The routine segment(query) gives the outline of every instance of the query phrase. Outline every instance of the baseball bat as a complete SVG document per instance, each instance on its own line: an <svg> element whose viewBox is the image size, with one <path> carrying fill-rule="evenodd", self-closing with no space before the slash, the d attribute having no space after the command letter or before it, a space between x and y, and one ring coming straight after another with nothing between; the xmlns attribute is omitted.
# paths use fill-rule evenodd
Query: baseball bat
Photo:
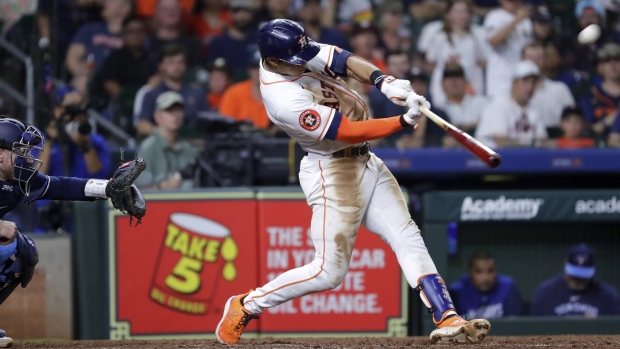
<svg viewBox="0 0 620 349"><path fill-rule="evenodd" d="M418 110L447 132L460 143L466 147L471 152L490 167L495 168L499 166L502 159L500 155L492 149L468 134L446 121L432 111L421 105Z"/></svg>

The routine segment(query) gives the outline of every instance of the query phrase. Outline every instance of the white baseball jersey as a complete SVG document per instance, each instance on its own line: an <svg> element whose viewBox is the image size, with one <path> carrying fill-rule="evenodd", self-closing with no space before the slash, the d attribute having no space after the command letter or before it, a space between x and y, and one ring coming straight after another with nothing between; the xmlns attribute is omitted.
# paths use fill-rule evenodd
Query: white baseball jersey
<svg viewBox="0 0 620 349"><path fill-rule="evenodd" d="M261 63L260 70L260 82L261 93L269 118L291 137L296 139L306 152L328 155L351 146L350 144L325 138L331 124L338 112L354 121L366 120L370 117L368 108L360 95L354 91L346 87L346 83L334 72L340 65L344 65L344 59L339 60L342 50L335 46L321 44L320 52L307 65L307 72L297 77L287 76L267 71Z"/></svg>

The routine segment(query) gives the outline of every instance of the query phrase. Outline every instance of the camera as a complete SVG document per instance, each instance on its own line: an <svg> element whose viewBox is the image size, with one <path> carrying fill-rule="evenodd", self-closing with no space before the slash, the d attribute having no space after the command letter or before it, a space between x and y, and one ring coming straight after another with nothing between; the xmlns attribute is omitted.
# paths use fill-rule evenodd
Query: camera
<svg viewBox="0 0 620 349"><path fill-rule="evenodd" d="M70 135L76 131L83 135L89 135L92 131L92 127L86 118L86 120L78 120L86 117L87 110L79 105L74 104L70 104L63 107L62 116L66 121L65 126L65 132Z"/></svg>

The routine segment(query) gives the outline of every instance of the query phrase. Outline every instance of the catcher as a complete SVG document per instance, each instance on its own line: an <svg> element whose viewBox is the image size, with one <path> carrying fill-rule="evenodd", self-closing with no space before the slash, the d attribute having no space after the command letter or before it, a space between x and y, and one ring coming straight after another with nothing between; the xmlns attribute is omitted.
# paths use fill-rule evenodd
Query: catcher
<svg viewBox="0 0 620 349"><path fill-rule="evenodd" d="M49 176L37 172L42 163L35 154L43 150L44 137L40 130L33 126L12 118L0 117L0 219L9 212L23 199L26 203L41 199L81 201L91 201L110 198L114 207L131 216L130 222L135 217L138 225L146 212L146 203L140 191L132 184L147 165L142 159L132 160L121 165L110 180L86 179L71 177ZM0 303L1 305L19 284L24 289L32 279L35 266L38 262L38 252L35 244L31 238L19 232L14 222L0 220ZM0 330L0 348L11 347L13 340L5 335L5 331Z"/></svg>

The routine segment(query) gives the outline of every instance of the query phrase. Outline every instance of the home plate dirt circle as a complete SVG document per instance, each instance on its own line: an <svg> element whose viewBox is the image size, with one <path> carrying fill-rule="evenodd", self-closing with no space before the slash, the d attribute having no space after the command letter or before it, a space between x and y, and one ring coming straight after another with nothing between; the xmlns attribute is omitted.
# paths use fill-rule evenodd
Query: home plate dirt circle
<svg viewBox="0 0 620 349"><path fill-rule="evenodd" d="M336 338L282 338L242 339L238 344L230 348L286 349L308 348L317 349L326 349L330 348L349 349L375 348L379 349L398 348L452 348L456 346L460 349L479 348L518 349L529 348L579 348L614 349L620 348L620 336L598 335L566 335L562 336L526 336L500 337L490 336L480 343L471 345L446 343L431 344L427 337L388 338L380 337ZM13 348L99 348L103 349L128 348L169 348L198 349L215 348L222 349L228 347L218 343L214 340L167 340L83 341L51 342L15 342Z"/></svg>

